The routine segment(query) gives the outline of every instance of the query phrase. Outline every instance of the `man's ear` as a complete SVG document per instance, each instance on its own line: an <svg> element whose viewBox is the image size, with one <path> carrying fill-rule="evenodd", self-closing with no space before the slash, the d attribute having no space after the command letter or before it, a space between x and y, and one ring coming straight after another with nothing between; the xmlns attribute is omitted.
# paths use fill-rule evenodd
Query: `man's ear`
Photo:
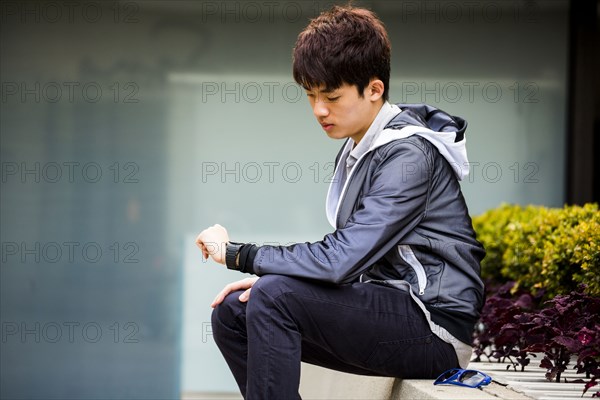
<svg viewBox="0 0 600 400"><path fill-rule="evenodd" d="M374 102L378 101L383 98L385 87L384 83L378 79L372 79L366 89L366 95L370 101Z"/></svg>
<svg viewBox="0 0 600 400"><path fill-rule="evenodd" d="M385 92L385 86L381 80L377 79L373 79L369 84L367 87L367 95L369 99L370 100L374 102L377 101L383 97L383 92Z"/></svg>

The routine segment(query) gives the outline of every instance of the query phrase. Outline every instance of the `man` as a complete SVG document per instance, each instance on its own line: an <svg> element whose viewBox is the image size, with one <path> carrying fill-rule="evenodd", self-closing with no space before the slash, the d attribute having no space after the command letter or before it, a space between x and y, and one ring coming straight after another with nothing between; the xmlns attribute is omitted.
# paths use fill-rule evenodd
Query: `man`
<svg viewBox="0 0 600 400"><path fill-rule="evenodd" d="M201 232L196 241L204 255L230 268L259 276L228 284L213 302L213 335L245 399L299 399L300 360L349 373L410 378L433 378L449 368L467 366L471 353L471 335L483 302L483 286L479 273L484 251L475 236L458 180L465 176L468 168L464 135L466 121L425 105L391 105L388 101L390 66L390 45L385 28L373 13L363 9L337 6L313 20L299 36L293 54L293 78L305 88L316 119L330 138L346 139L336 159L336 170L326 200L327 217L335 230L320 241L289 246L260 246L230 242L226 229L217 224Z"/></svg>

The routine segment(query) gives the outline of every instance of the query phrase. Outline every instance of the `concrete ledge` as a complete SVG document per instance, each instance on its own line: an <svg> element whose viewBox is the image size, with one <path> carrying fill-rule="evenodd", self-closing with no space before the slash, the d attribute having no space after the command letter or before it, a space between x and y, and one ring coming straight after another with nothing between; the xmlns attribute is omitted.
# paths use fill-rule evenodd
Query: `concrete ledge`
<svg viewBox="0 0 600 400"><path fill-rule="evenodd" d="M501 385L494 382L487 386L481 389L476 389L454 386L433 386L433 380L395 380L396 386L389 400L409 399L430 400L454 400L459 399L472 400L496 400L500 399L511 400L531 400L531 398L511 390Z"/></svg>
<svg viewBox="0 0 600 400"><path fill-rule="evenodd" d="M300 391L303 400L347 400L354 399L387 400L391 398L394 387L394 378L357 376L359 375L348 374L323 368L308 364L302 363Z"/></svg>
<svg viewBox="0 0 600 400"><path fill-rule="evenodd" d="M433 380L401 380L392 378L376 377L369 377L342 373L303 363L300 390L300 394L304 400L402 400L410 399L429 400L453 400L457 399L474 400L496 400L500 399L513 400L531 400L531 398L494 382L482 389L476 389L453 386L433 386Z"/></svg>

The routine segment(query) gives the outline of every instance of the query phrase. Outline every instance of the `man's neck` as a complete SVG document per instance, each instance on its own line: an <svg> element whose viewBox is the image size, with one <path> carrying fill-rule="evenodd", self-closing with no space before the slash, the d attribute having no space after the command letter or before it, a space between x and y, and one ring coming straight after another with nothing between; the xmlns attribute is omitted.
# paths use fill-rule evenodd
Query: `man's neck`
<svg viewBox="0 0 600 400"><path fill-rule="evenodd" d="M381 110L386 102L384 101L377 106L376 104L373 108L373 111L371 116L371 120L369 124L365 130L359 135L356 135L356 136L352 138L354 142L352 149L353 147L353 149L357 146L368 131L377 117L381 111Z"/></svg>

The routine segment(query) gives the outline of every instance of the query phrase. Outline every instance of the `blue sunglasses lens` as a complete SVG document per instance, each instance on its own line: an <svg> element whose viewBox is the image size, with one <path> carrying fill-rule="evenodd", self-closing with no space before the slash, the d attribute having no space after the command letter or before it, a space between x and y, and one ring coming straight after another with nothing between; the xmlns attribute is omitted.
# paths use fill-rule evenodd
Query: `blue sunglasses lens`
<svg viewBox="0 0 600 400"><path fill-rule="evenodd" d="M485 376L482 374L476 371L465 371L464 373L460 375L459 380L462 383L471 386L475 386L480 384L485 380Z"/></svg>
<svg viewBox="0 0 600 400"><path fill-rule="evenodd" d="M456 369L451 369L444 372L435 380L434 384L440 384L445 382L456 374L460 372L462 370L454 368Z"/></svg>

